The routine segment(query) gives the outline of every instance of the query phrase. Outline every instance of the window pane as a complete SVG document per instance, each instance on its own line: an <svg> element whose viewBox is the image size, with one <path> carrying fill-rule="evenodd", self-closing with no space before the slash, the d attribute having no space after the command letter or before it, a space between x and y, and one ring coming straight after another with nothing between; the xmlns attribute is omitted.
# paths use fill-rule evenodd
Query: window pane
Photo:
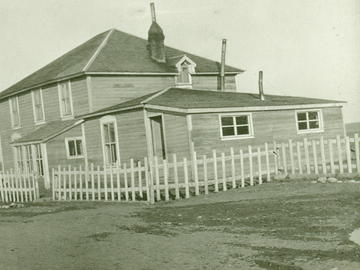
<svg viewBox="0 0 360 270"><path fill-rule="evenodd" d="M222 116L221 121L222 126L226 126L233 125L233 117L223 117Z"/></svg>
<svg viewBox="0 0 360 270"><path fill-rule="evenodd" d="M117 161L116 145L114 144L112 144L111 147L111 162L114 163Z"/></svg>
<svg viewBox="0 0 360 270"><path fill-rule="evenodd" d="M235 135L234 128L232 127L224 127L222 128L223 136L233 136Z"/></svg>
<svg viewBox="0 0 360 270"><path fill-rule="evenodd" d="M297 113L297 117L299 121L304 120L306 120L307 119L306 114L306 112L302 112L304 113Z"/></svg>
<svg viewBox="0 0 360 270"><path fill-rule="evenodd" d="M309 125L310 129L318 129L319 127L319 121L309 121Z"/></svg>
<svg viewBox="0 0 360 270"><path fill-rule="evenodd" d="M76 147L77 155L80 156L82 155L82 141L80 140L76 140Z"/></svg>
<svg viewBox="0 0 360 270"><path fill-rule="evenodd" d="M71 140L72 141L68 141L69 153L70 156L76 156L75 141Z"/></svg>
<svg viewBox="0 0 360 270"><path fill-rule="evenodd" d="M307 122L299 122L298 125L298 129L301 130L306 130L307 128Z"/></svg>
<svg viewBox="0 0 360 270"><path fill-rule="evenodd" d="M318 119L318 112L314 111L316 112L308 112L309 121L310 120L314 120Z"/></svg>
<svg viewBox="0 0 360 270"><path fill-rule="evenodd" d="M238 125L242 125L246 124L244 125L248 124L248 116L244 115L245 116L237 116L236 119L236 124Z"/></svg>
<svg viewBox="0 0 360 270"><path fill-rule="evenodd" d="M115 142L115 130L114 125L115 124L111 123L109 125L109 130L110 142Z"/></svg>
<svg viewBox="0 0 360 270"><path fill-rule="evenodd" d="M110 141L109 137L109 133L108 128L109 130L109 126L108 124L104 124L103 127L103 131L104 139L105 143L109 143Z"/></svg>
<svg viewBox="0 0 360 270"><path fill-rule="evenodd" d="M249 127L247 126L239 126L241 127L237 127L237 134L240 135L247 135L251 134L249 132Z"/></svg>

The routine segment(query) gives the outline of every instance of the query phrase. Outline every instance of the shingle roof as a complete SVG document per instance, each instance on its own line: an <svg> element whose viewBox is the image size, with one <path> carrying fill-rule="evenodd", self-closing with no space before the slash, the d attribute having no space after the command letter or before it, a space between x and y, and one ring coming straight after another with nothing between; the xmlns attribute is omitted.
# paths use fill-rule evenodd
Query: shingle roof
<svg viewBox="0 0 360 270"><path fill-rule="evenodd" d="M79 119L74 119L65 121L60 120L54 121L47 123L39 128L17 140L14 141L13 144L27 143L34 142L41 142L50 138L55 135L60 133L65 130L73 126L78 122L79 122Z"/></svg>
<svg viewBox="0 0 360 270"><path fill-rule="evenodd" d="M0 99L16 93L19 91L29 88L51 81L63 78L68 76L90 72L109 72L164 73L175 72L175 66L171 63L159 63L150 58L147 48L147 40L115 29L112 29L96 36L62 56L0 93ZM168 58L185 54L197 63L196 72L219 72L219 63L215 61L198 56L176 49L170 47L166 47L166 54ZM242 70L232 67L226 65L226 72L242 72Z"/></svg>
<svg viewBox="0 0 360 270"><path fill-rule="evenodd" d="M319 99L302 97L271 95L265 95L265 100L261 101L258 94L249 93L225 92L176 88L169 88L134 99L120 104L105 108L83 116L84 119L92 117L129 109L139 106L139 107L147 104L175 108L185 109L226 108L257 107L261 107L297 105L325 104L344 103L344 101L340 101L323 99Z"/></svg>
<svg viewBox="0 0 360 270"><path fill-rule="evenodd" d="M169 107L189 109L198 108L215 108L238 107L251 107L274 106L315 104L338 103L339 101L301 97L288 96L270 95L265 95L265 101L260 100L258 94L249 93L227 92L197 90L193 90L177 88L172 88L162 94L150 100L147 104L165 106Z"/></svg>

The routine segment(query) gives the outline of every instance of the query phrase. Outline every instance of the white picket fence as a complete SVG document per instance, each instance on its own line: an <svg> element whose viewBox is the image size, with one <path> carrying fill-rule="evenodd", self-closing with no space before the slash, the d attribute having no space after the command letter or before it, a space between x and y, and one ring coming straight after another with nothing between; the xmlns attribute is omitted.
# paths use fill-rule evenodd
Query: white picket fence
<svg viewBox="0 0 360 270"><path fill-rule="evenodd" d="M30 202L35 200L39 198L39 190L38 179L34 174L30 173L20 173L11 171L9 172L0 173L0 202L8 203L11 202Z"/></svg>
<svg viewBox="0 0 360 270"><path fill-rule="evenodd" d="M290 175L319 175L360 172L359 138L356 133L354 138L345 137L326 140L322 138L315 140L289 141L281 143L274 142L270 145L266 143L257 147L249 146L245 149L238 149L230 148L228 153L213 151L210 157L205 155L199 156L194 152L191 159L183 158L179 161L176 154L165 160L160 160L156 157L149 161L146 157L142 162L131 159L129 163L109 167L105 167L75 168L70 167L53 169L52 173L53 185L53 200L79 200L132 201L146 200L152 203L156 201L184 198L188 198L192 195L207 194L211 192L225 191L230 188L242 188L246 186L260 185L271 180L272 176L277 174Z"/></svg>

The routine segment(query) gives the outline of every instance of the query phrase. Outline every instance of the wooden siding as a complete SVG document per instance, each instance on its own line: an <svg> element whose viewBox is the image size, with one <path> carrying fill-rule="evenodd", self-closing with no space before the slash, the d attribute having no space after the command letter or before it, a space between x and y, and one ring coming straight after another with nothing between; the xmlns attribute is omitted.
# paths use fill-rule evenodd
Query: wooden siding
<svg viewBox="0 0 360 270"><path fill-rule="evenodd" d="M81 78L71 80L72 99L73 101L74 115L76 116L85 114L89 112L89 101L87 87L86 79L85 77L81 77Z"/></svg>
<svg viewBox="0 0 360 270"><path fill-rule="evenodd" d="M219 88L219 76L209 75L193 75L192 78L193 89L199 89L218 90ZM236 86L235 75L227 75L225 78L225 91L237 92L236 91Z"/></svg>
<svg viewBox="0 0 360 270"><path fill-rule="evenodd" d="M142 110L137 110L115 115L117 122L120 156L121 162L127 162L131 158L141 160L147 155L147 147L145 135L144 115ZM100 119L96 118L85 122L85 129L88 157L89 163L93 163L97 165L103 165L103 153L101 135Z"/></svg>
<svg viewBox="0 0 360 270"><path fill-rule="evenodd" d="M66 149L65 138L76 137L81 137L82 135L80 126L76 126L68 131L54 138L47 143L48 162L50 170L57 167L59 165L66 167L67 165L76 166L76 167L80 166L84 167L85 162L84 158L68 159Z"/></svg>
<svg viewBox="0 0 360 270"><path fill-rule="evenodd" d="M115 105L129 100L138 97L154 92L162 90L167 87L174 86L175 82L174 76L104 76L98 77L91 77L93 111L109 106Z"/></svg>
<svg viewBox="0 0 360 270"><path fill-rule="evenodd" d="M326 138L333 138L337 135L344 136L343 122L340 108L322 108L324 124L324 132L303 134L297 134L295 114L295 110L275 111L252 112L254 133L254 138L245 139L221 140L220 135L220 131L219 114L197 114L192 116L192 123L193 129L192 136L196 152L200 155L205 154L211 154L212 149L228 152L230 147L239 148L244 147L244 149L250 144L254 146L261 145L265 142L282 141L287 141L288 139L301 140L306 137L310 139L322 136Z"/></svg>
<svg viewBox="0 0 360 270"><path fill-rule="evenodd" d="M186 119L185 115L179 115L164 113L163 118L164 116L164 129L166 145L166 150L168 158L172 159L172 154L176 153L179 159L185 157L190 158L190 154L187 131Z"/></svg>

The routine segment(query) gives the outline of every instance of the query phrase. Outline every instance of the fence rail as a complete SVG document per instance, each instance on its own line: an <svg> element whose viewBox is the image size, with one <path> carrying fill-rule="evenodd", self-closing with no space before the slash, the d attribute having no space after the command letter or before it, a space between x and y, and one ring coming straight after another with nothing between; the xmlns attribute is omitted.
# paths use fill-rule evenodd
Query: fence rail
<svg viewBox="0 0 360 270"><path fill-rule="evenodd" d="M35 200L39 198L39 190L38 179L34 174L30 173L19 173L11 171L9 172L5 172L0 174L0 202L6 202L4 203L13 202L30 202Z"/></svg>
<svg viewBox="0 0 360 270"><path fill-rule="evenodd" d="M286 175L290 174L307 175L311 174L322 175L341 173L360 173L359 137L356 133L354 138L344 137L346 138L326 139L310 140L306 138L300 141L294 141L266 143L256 147L250 145L245 148L238 149L230 148L227 153L213 150L211 155L202 155L198 156L196 152L192 153L191 158L180 158L175 154L171 155L168 159L164 160L155 157L150 160L146 158L142 161L135 161L131 159L129 163L107 167L101 167L92 165L88 168L59 167L52 170L53 186L53 200L79 200L132 201L146 200L152 203L156 201L184 198L188 198L192 195L207 194L211 192L225 191L230 188L242 188L247 186L260 185L271 180L272 176L278 174Z"/></svg>

